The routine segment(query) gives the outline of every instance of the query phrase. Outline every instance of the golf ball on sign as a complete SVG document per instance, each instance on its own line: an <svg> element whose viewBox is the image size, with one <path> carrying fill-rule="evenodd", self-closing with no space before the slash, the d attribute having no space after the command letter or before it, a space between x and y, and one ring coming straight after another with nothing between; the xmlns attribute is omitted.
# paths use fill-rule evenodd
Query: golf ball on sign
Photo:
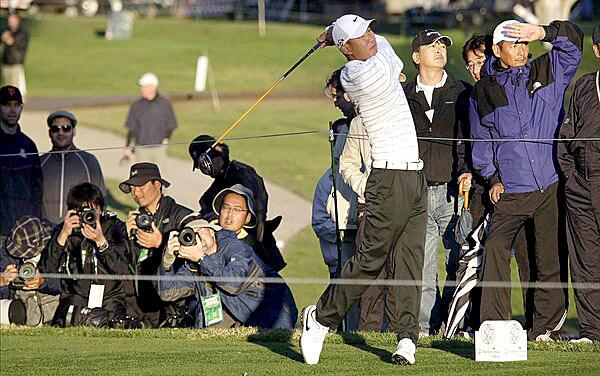
<svg viewBox="0 0 600 376"><path fill-rule="evenodd" d="M279 249L283 249L285 245L285 242L282 240L278 240L276 241L276 245Z"/></svg>

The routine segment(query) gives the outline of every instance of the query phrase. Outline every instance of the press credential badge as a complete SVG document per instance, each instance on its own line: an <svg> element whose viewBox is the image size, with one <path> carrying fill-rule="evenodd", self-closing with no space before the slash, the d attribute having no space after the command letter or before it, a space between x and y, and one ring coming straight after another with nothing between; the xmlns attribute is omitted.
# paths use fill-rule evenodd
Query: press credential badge
<svg viewBox="0 0 600 376"><path fill-rule="evenodd" d="M91 284L90 289L87 307L91 309L94 308L102 308L104 289L105 285Z"/></svg>
<svg viewBox="0 0 600 376"><path fill-rule="evenodd" d="M201 296L201 302L204 318L206 328L207 327L217 324L223 321L223 312L220 293L218 291L217 293L205 296Z"/></svg>

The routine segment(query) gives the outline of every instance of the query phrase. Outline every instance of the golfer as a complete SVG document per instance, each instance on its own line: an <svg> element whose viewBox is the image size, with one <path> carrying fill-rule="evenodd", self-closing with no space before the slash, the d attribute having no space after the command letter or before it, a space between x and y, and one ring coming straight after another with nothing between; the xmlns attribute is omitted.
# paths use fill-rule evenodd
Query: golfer
<svg viewBox="0 0 600 376"><path fill-rule="evenodd" d="M364 237L354 256L347 261L342 270L340 279L376 279L383 267L389 253L393 252L393 278L399 280L421 281L427 214L427 186L422 172L423 164L419 157L415 127L407 101L399 79L403 64L385 38L374 34L370 27L374 20L366 20L356 15L345 15L336 20L318 39L326 46L335 44L348 60L341 73L342 84L352 103L357 108L368 135L372 151L371 158L372 169L366 185L365 195L366 205L366 220ZM305 362L309 364L318 363L324 340L328 331L335 329L353 304L369 286L362 284L352 285L332 284L325 291L317 304L306 307L302 312L303 328L300 345ZM414 364L417 338L419 329L418 321L421 286L411 285L390 288L395 297L398 314L398 345L391 362L399 364Z"/></svg>

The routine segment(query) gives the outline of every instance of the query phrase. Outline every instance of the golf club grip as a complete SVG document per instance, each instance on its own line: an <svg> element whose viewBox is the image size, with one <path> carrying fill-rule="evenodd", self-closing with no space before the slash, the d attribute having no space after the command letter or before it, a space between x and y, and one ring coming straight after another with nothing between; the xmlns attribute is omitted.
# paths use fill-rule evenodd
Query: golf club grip
<svg viewBox="0 0 600 376"><path fill-rule="evenodd" d="M469 190L465 190L467 191L464 191L464 201L463 208L465 209L469 209L469 195L470 191Z"/></svg>
<svg viewBox="0 0 600 376"><path fill-rule="evenodd" d="M244 118L267 96L297 67L307 58L315 51L321 46L322 42L318 42L280 78L259 98L224 132L211 146L212 148L219 144Z"/></svg>

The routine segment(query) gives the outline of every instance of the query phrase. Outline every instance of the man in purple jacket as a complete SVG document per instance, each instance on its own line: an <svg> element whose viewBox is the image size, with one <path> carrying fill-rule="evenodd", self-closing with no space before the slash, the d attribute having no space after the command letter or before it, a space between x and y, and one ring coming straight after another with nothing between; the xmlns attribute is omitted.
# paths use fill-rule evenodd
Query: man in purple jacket
<svg viewBox="0 0 600 376"><path fill-rule="evenodd" d="M482 79L475 85L470 106L471 132L473 139L554 139L564 111L563 104L565 91L577 71L582 55L583 33L576 25L565 21L555 21L547 26L525 24L514 21L506 21L495 27L493 38L493 56L488 59L482 70ZM472 156L474 167L490 184L490 198L495 207L484 252L483 269L481 280L485 282L510 282L511 244L527 218L533 218L535 230L535 256L538 282L561 282L558 245L557 173L555 155L555 145L552 141L480 142L473 142ZM536 288L534 292L533 326L528 332L529 339L539 341L550 340L552 334L560 329L566 316L564 293L561 289ZM482 288L480 321L512 319L510 289L495 287ZM536 40L552 43L552 50L530 62L528 42Z"/></svg>

